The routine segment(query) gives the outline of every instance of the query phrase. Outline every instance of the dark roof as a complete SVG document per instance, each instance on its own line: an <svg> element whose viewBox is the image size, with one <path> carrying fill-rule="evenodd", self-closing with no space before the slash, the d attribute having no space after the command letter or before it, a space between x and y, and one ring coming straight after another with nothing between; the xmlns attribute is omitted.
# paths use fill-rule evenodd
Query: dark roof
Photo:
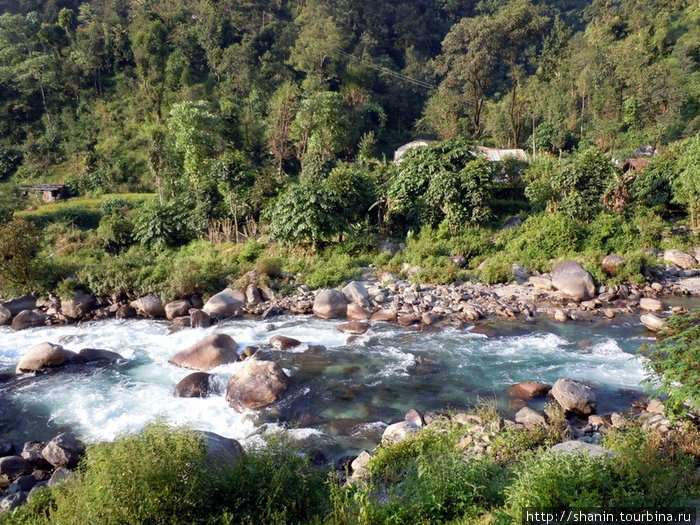
<svg viewBox="0 0 700 525"><path fill-rule="evenodd" d="M28 189L44 191L59 191L65 188L65 185L61 184L36 184L30 185L21 186L22 189Z"/></svg>

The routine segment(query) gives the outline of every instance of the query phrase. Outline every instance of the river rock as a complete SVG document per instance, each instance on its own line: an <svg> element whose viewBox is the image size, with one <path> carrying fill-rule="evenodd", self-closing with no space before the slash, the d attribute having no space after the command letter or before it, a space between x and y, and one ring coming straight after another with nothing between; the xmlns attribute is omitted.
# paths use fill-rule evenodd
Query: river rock
<svg viewBox="0 0 700 525"><path fill-rule="evenodd" d="M37 482L36 478L31 475L23 475L16 479L8 488L6 492L6 495L14 494L22 492L29 492L34 486Z"/></svg>
<svg viewBox="0 0 700 525"><path fill-rule="evenodd" d="M152 293L143 297L138 298L130 303L131 307L135 308L139 312L146 316L153 318L161 318L165 316L165 311L164 306L160 298Z"/></svg>
<svg viewBox="0 0 700 525"><path fill-rule="evenodd" d="M349 303L347 307L346 318L349 320L368 320L371 316L371 312L367 308L357 305L353 303Z"/></svg>
<svg viewBox="0 0 700 525"><path fill-rule="evenodd" d="M235 340L228 335L219 333L221 334L214 334L198 342L173 356L168 362L184 368L188 368L206 372L220 365L236 362L238 360L237 347Z"/></svg>
<svg viewBox="0 0 700 525"><path fill-rule="evenodd" d="M640 320L645 327L650 331L657 332L663 329L665 325L665 321L662 319L652 314L644 314L640 316Z"/></svg>
<svg viewBox="0 0 700 525"><path fill-rule="evenodd" d="M48 442L41 441L29 441L24 443L21 454L22 457L28 461L34 466L40 469L45 469L50 468L50 464L43 458L42 451Z"/></svg>
<svg viewBox="0 0 700 525"><path fill-rule="evenodd" d="M168 320L172 320L177 317L189 316L189 311L192 306L189 300L176 300L168 303L164 306L165 315Z"/></svg>
<svg viewBox="0 0 700 525"><path fill-rule="evenodd" d="M0 513L8 512L24 504L27 500L28 492L18 492L16 493L7 495L4 497L0 498Z"/></svg>
<svg viewBox="0 0 700 525"><path fill-rule="evenodd" d="M669 262L678 266L684 269L688 269L692 268L697 265L698 262L695 257L687 253L680 250L674 249L670 249L665 251L663 257L665 261Z"/></svg>
<svg viewBox="0 0 700 525"><path fill-rule="evenodd" d="M543 425L547 423L543 414L526 406L517 411L514 417L516 422L529 426Z"/></svg>
<svg viewBox="0 0 700 525"><path fill-rule="evenodd" d="M238 291L228 288L212 296L205 304L202 309L205 313L214 318L227 318L238 315L244 307L245 295Z"/></svg>
<svg viewBox="0 0 700 525"><path fill-rule="evenodd" d="M30 474L35 469L30 462L20 456L7 456L0 459L0 487L7 487L16 479L24 475Z"/></svg>
<svg viewBox="0 0 700 525"><path fill-rule="evenodd" d="M402 314L397 316L397 322L402 326L409 326L417 323L421 321L421 317L415 314Z"/></svg>
<svg viewBox="0 0 700 525"><path fill-rule="evenodd" d="M75 473L69 469L64 467L57 467L49 479L47 484L49 487L53 487L70 479L74 477Z"/></svg>
<svg viewBox="0 0 700 525"><path fill-rule="evenodd" d="M570 379L558 379L554 384L551 391L552 395L562 408L570 412L581 415L587 415L593 412L597 404L597 399L595 394L591 388L586 385Z"/></svg>
<svg viewBox="0 0 700 525"><path fill-rule="evenodd" d="M24 310L32 310L37 307L37 303L36 298L30 294L26 294L7 302L3 303L3 305L13 316L18 314Z"/></svg>
<svg viewBox="0 0 700 525"><path fill-rule="evenodd" d="M345 318L346 316L348 301L344 293L337 290L321 290L315 298L313 305L313 313L318 317L325 319Z"/></svg>
<svg viewBox="0 0 700 525"><path fill-rule="evenodd" d="M235 410L242 411L246 409L259 410L277 402L289 386L289 378L277 363L270 361L248 359L243 366L228 382L226 392L226 399Z"/></svg>
<svg viewBox="0 0 700 525"><path fill-rule="evenodd" d="M592 457L611 456L617 455L614 451L601 446L576 440L572 440L559 443L551 447L552 452L571 454L578 454L582 453Z"/></svg>
<svg viewBox="0 0 700 525"><path fill-rule="evenodd" d="M566 312L560 309L556 309L553 316L556 321L561 322L566 322L569 318L569 317Z"/></svg>
<svg viewBox="0 0 700 525"><path fill-rule="evenodd" d="M410 437L422 428L412 422L406 421L401 422L395 423L387 426L382 435L381 439L382 443L396 443L404 440Z"/></svg>
<svg viewBox="0 0 700 525"><path fill-rule="evenodd" d="M128 305L121 305L117 310L115 316L118 319L130 319L136 317L137 313L136 309Z"/></svg>
<svg viewBox="0 0 700 525"><path fill-rule="evenodd" d="M74 436L72 433L66 432L58 435L48 442L42 451L42 455L53 467L63 467L71 469L76 468L85 450L85 444Z"/></svg>
<svg viewBox="0 0 700 525"><path fill-rule="evenodd" d="M551 272L553 287L569 296L576 301L580 301L590 299L595 295L595 284L591 275L576 261L570 260L556 265Z"/></svg>
<svg viewBox="0 0 700 525"><path fill-rule="evenodd" d="M370 319L373 321L396 322L397 318L396 312L386 309L382 309L373 313Z"/></svg>
<svg viewBox="0 0 700 525"><path fill-rule="evenodd" d="M467 262L467 258L463 255L453 255L448 257L452 263L456 266L461 268L462 267L466 266Z"/></svg>
<svg viewBox="0 0 700 525"><path fill-rule="evenodd" d="M619 268L625 263L625 259L617 255L612 255L612 254L604 257L601 262L601 266L604 271L609 275L614 276L619 272Z"/></svg>
<svg viewBox="0 0 700 525"><path fill-rule="evenodd" d="M422 415L417 409L411 409L405 414L404 419L406 421L415 424L416 426L423 427L426 425L425 421Z"/></svg>
<svg viewBox="0 0 700 525"><path fill-rule="evenodd" d="M369 295L368 291L362 283L356 281L352 281L344 287L342 291L350 303L353 303L362 306L368 306Z"/></svg>
<svg viewBox="0 0 700 525"><path fill-rule="evenodd" d="M659 300L651 298L645 297L640 299L639 305L640 309L647 311L656 312L661 312L665 309L663 305Z"/></svg>
<svg viewBox="0 0 700 525"><path fill-rule="evenodd" d="M45 326L46 317L42 314L29 310L23 310L16 315L12 321L11 326L13 331L18 331L34 327Z"/></svg>
<svg viewBox="0 0 700 525"><path fill-rule="evenodd" d="M101 349L96 349L86 348L79 351L78 355L87 363L96 362L113 362L122 359L121 355L115 352L110 351Z"/></svg>
<svg viewBox="0 0 700 525"><path fill-rule="evenodd" d="M81 319L91 311L95 307L96 301L95 297L80 291L76 291L71 299L61 301L61 313L66 317L70 319Z"/></svg>
<svg viewBox="0 0 700 525"><path fill-rule="evenodd" d="M299 346L303 343L296 339L279 335L275 335L269 340L269 344L273 347L279 350L287 350Z"/></svg>
<svg viewBox="0 0 700 525"><path fill-rule="evenodd" d="M261 290L256 284L250 283L246 288L245 292L246 298L246 302L249 304L255 305L263 302L263 295Z"/></svg>
<svg viewBox="0 0 700 525"><path fill-rule="evenodd" d="M9 309L7 309L4 305L0 304L0 326L5 325L10 323L12 316L12 314Z"/></svg>
<svg viewBox="0 0 700 525"><path fill-rule="evenodd" d="M75 353L64 349L61 345L45 342L37 345L33 347L22 356L19 363L16 368L16 373L22 373L41 370L48 368L58 367L67 363Z"/></svg>
<svg viewBox="0 0 700 525"><path fill-rule="evenodd" d="M522 284L528 281L530 277L530 275L524 267L521 264L513 263L510 270L514 280L520 284Z"/></svg>
<svg viewBox="0 0 700 525"><path fill-rule="evenodd" d="M209 431L196 431L200 435L204 443L208 462L213 467L218 468L222 466L233 467L239 460L245 456L244 450L240 443L234 439L224 437Z"/></svg>
<svg viewBox="0 0 700 525"><path fill-rule="evenodd" d="M355 334L358 335L363 334L371 327L368 323L357 321L352 321L350 322L344 323L338 326L338 330L343 333Z"/></svg>
<svg viewBox="0 0 700 525"><path fill-rule="evenodd" d="M363 450L350 464L352 475L353 480L358 480L364 478L368 473L367 466L372 455L369 451Z"/></svg>
<svg viewBox="0 0 700 525"><path fill-rule="evenodd" d="M189 312L190 318L190 326L193 328L206 328L210 326L212 322L210 317L207 313L200 309L191 308Z"/></svg>
<svg viewBox="0 0 700 525"><path fill-rule="evenodd" d="M510 386L507 391L508 395L512 397L523 398L535 398L547 395L551 389L550 385L538 382L523 382Z"/></svg>
<svg viewBox="0 0 700 525"><path fill-rule="evenodd" d="M210 382L212 375L204 372L196 372L185 376L176 386L173 394L175 397L188 398L204 398L209 397L211 391Z"/></svg>
<svg viewBox="0 0 700 525"><path fill-rule="evenodd" d="M545 291L552 291L554 288L551 280L545 277L537 276L533 276L528 279L528 283L530 283L534 288Z"/></svg>

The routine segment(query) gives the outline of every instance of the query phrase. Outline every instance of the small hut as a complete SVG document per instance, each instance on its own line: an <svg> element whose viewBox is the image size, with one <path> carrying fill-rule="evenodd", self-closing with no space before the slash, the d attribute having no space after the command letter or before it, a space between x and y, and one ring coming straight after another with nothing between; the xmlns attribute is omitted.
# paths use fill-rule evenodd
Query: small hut
<svg viewBox="0 0 700 525"><path fill-rule="evenodd" d="M24 196L34 195L41 198L42 202L46 203L50 203L60 199L65 195L65 185L61 184L37 184L33 185L21 186Z"/></svg>

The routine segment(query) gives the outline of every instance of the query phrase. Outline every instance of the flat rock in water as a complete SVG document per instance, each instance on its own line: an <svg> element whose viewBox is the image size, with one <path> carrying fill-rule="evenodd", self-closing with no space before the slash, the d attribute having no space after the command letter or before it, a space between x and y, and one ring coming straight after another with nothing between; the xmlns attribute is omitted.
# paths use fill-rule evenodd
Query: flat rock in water
<svg viewBox="0 0 700 525"><path fill-rule="evenodd" d="M344 323L338 326L338 330L343 333L356 334L356 335L363 334L371 327L368 323L357 321L351 321L353 322Z"/></svg>
<svg viewBox="0 0 700 525"><path fill-rule="evenodd" d="M377 311L373 313L371 317L371 321L396 322L397 318L397 314L393 311L387 309L383 309Z"/></svg>
<svg viewBox="0 0 700 525"><path fill-rule="evenodd" d="M214 334L198 342L173 356L168 362L184 368L188 368L206 372L220 365L232 363L238 361L237 344L231 337L226 334Z"/></svg>
<svg viewBox="0 0 700 525"><path fill-rule="evenodd" d="M33 347L22 356L16 368L16 373L22 373L42 370L48 368L53 368L61 366L67 363L75 354L63 348L61 345L45 342Z"/></svg>
<svg viewBox="0 0 700 525"><path fill-rule="evenodd" d="M226 399L233 408L239 411L248 410L259 410L277 402L289 386L289 379L280 366L271 361L248 359L243 366L228 382L226 392Z"/></svg>
<svg viewBox="0 0 700 525"><path fill-rule="evenodd" d="M574 454L578 454L582 453L594 457L608 456L608 457L616 455L616 452L601 446L576 440L566 441L555 445L551 447L552 451L560 453Z"/></svg>
<svg viewBox="0 0 700 525"><path fill-rule="evenodd" d="M269 344L273 347L279 350L285 350L299 346L303 343L296 339L279 335L275 335L270 339Z"/></svg>
<svg viewBox="0 0 700 525"><path fill-rule="evenodd" d="M80 350L78 354L83 359L88 363L95 362L113 362L122 359L121 355L115 352L110 351L101 349L96 349L86 348Z"/></svg>

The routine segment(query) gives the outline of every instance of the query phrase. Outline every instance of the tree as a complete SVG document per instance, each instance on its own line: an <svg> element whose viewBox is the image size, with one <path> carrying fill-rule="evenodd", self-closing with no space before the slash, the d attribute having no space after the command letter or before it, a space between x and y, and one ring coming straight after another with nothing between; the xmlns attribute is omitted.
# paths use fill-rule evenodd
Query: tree
<svg viewBox="0 0 700 525"><path fill-rule="evenodd" d="M700 228L700 133L682 143L677 148L676 152L677 158L677 174L672 183L673 193L673 201L686 207L689 215L691 227L696 228Z"/></svg>
<svg viewBox="0 0 700 525"><path fill-rule="evenodd" d="M141 80L141 86L144 93L148 98L155 111L157 122L161 122L162 114L162 106L165 87L167 58L168 56L167 31L164 24L159 20L150 20L134 35L132 49L137 72Z"/></svg>
<svg viewBox="0 0 700 525"><path fill-rule="evenodd" d="M330 158L345 148L348 128L347 116L344 110L342 97L339 93L328 91L322 91L302 100L292 126L292 136L296 142L297 157L301 162L309 152L317 152L323 156Z"/></svg>
<svg viewBox="0 0 700 525"><path fill-rule="evenodd" d="M267 133L270 150L276 162L278 174L281 178L284 162L293 157L295 149L292 139L292 125L296 113L299 100L298 87L292 82L286 82L279 87L270 100L268 114L268 128Z"/></svg>

